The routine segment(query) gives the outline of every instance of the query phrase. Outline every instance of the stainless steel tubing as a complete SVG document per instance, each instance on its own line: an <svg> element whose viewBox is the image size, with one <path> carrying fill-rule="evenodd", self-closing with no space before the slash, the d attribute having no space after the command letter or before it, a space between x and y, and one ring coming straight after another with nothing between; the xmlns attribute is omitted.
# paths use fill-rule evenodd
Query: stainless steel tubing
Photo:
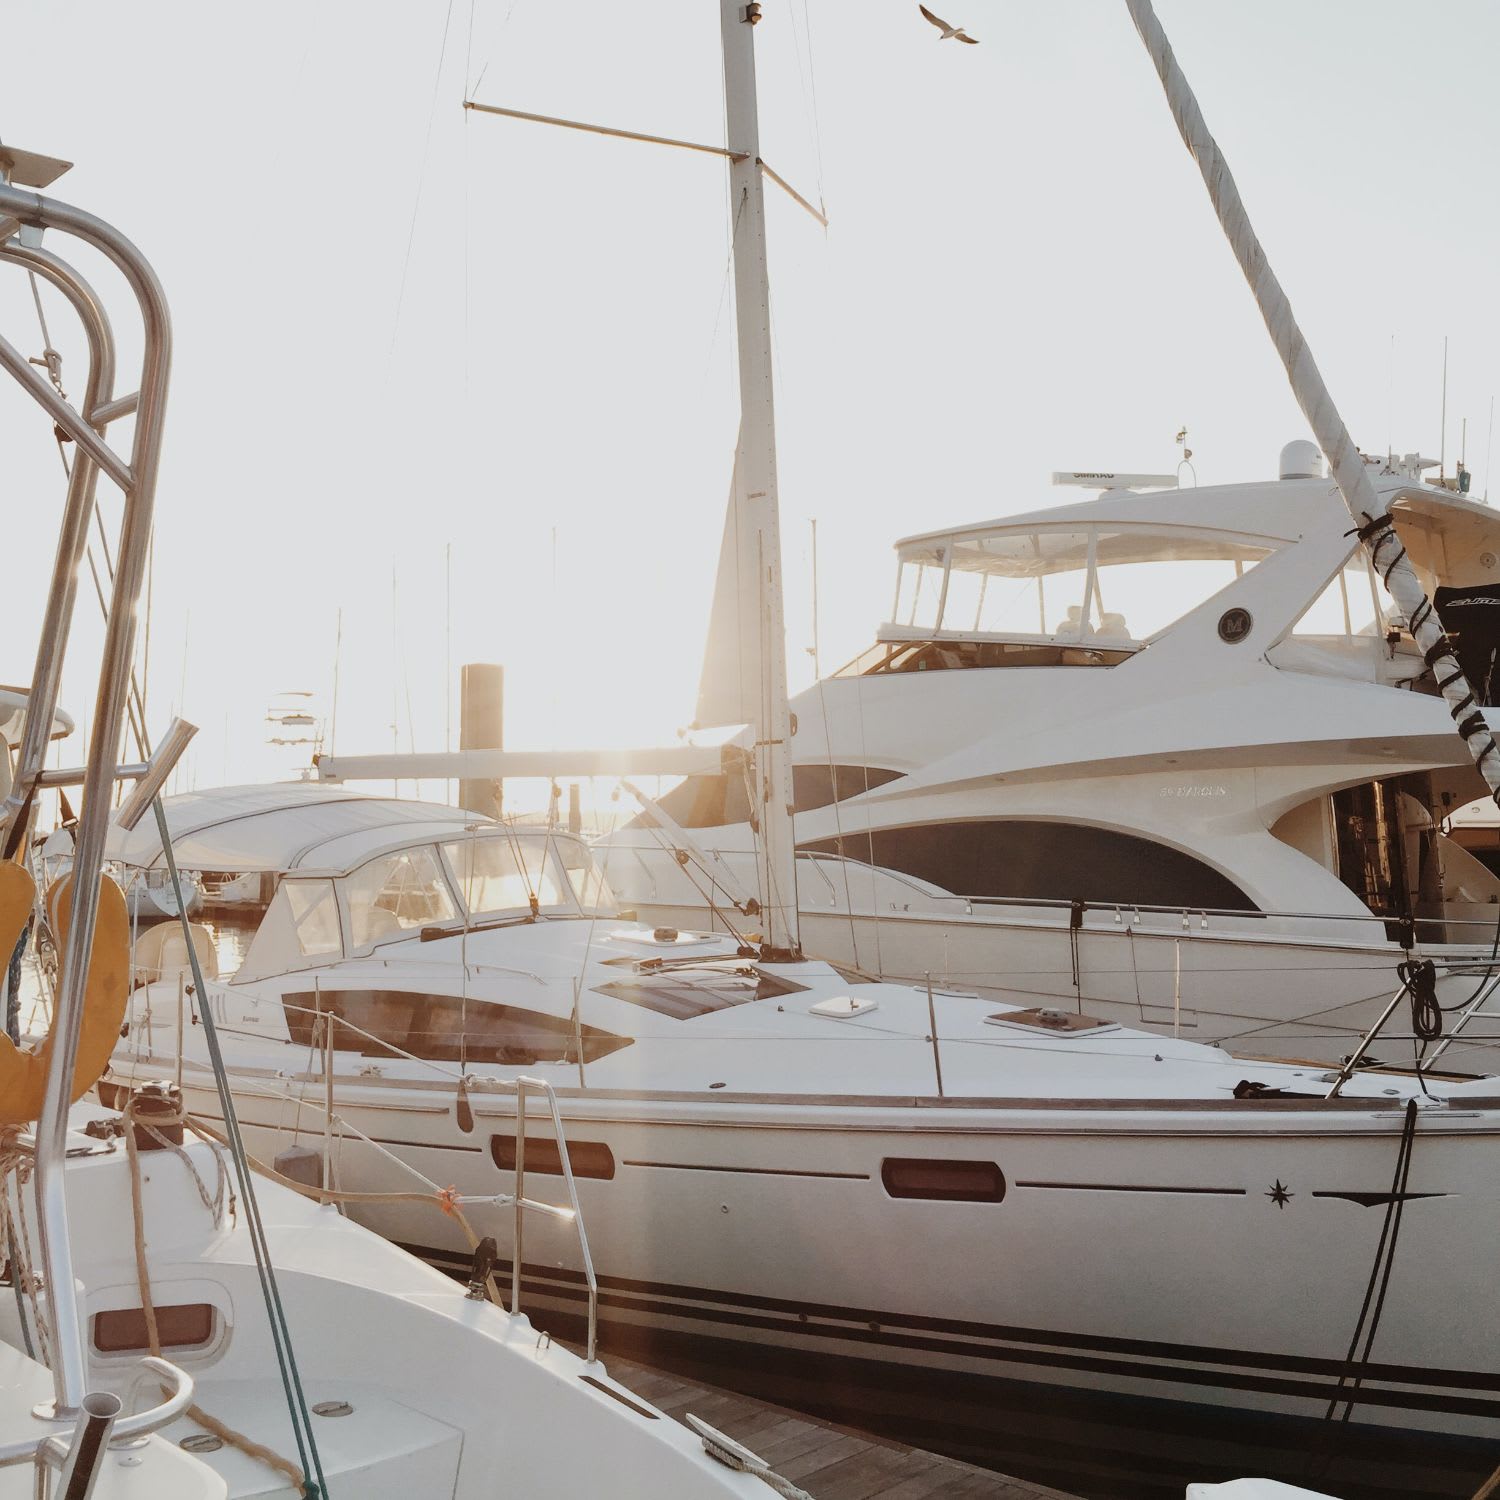
<svg viewBox="0 0 1500 1500"><path fill-rule="evenodd" d="M95 1487L115 1422L124 1405L119 1397L109 1392L94 1392L85 1397L59 1477L58 1500L89 1500Z"/></svg>
<svg viewBox="0 0 1500 1500"><path fill-rule="evenodd" d="M77 579L93 511L98 467L80 450L71 472L51 583L29 692L24 734L17 762L14 788L5 806L4 849L12 849L23 831L12 825L25 815L29 791L44 766L72 617ZM77 313L87 339L90 360L83 404L87 410L109 400L115 380L115 351L111 327L102 303L87 281L62 259L40 248L12 241L0 245L0 260L16 264L39 275L63 292Z"/></svg>
<svg viewBox="0 0 1500 1500"><path fill-rule="evenodd" d="M0 337L0 363L43 408L54 423L60 427L125 491L133 486L133 472L77 412L7 339Z"/></svg>
<svg viewBox="0 0 1500 1500"><path fill-rule="evenodd" d="M115 588L106 629L72 876L73 912L54 1020L53 1047L36 1140L36 1178L42 1262L55 1335L53 1368L57 1414L73 1415L86 1392L82 1321L76 1301L64 1182L68 1114L87 970L97 916L99 881L128 690L136 614L148 550L171 361L171 319L160 282L131 241L96 216L38 194L0 185L0 216L74 235L103 253L121 272L137 301L143 324L142 367L131 456L128 467L28 365L17 372L0 340L0 360L78 442L126 492Z"/></svg>

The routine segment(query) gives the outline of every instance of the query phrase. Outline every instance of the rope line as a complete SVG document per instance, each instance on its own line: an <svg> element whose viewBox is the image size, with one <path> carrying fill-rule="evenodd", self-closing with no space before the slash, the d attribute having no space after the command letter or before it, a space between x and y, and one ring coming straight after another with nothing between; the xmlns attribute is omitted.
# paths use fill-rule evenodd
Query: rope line
<svg viewBox="0 0 1500 1500"><path fill-rule="evenodd" d="M326 1500L328 1489L293 1348L290 1328L280 1296L265 1229L261 1217L211 1005L205 1002L199 1010L226 1130L228 1147L239 1187L257 1271L302 1470L315 1476L315 1482L304 1486L305 1500ZM198 951L193 937L162 800L158 794L152 805L197 994L207 996Z"/></svg>

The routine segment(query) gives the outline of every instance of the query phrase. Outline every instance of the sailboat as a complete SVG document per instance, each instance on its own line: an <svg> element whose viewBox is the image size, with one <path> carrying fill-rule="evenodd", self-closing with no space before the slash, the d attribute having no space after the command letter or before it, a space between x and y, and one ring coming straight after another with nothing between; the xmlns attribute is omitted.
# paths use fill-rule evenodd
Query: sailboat
<svg viewBox="0 0 1500 1500"><path fill-rule="evenodd" d="M414 1170L473 1199L515 1192L522 1169L571 1182L590 1226L590 1261L558 1224L514 1230L504 1208L472 1210L538 1308L566 1325L596 1305L604 1339L678 1352L705 1336L720 1363L784 1373L850 1418L926 1414L950 1444L982 1445L998 1432L1057 1445L1099 1398L1132 1397L1137 1431L1251 1409L1317 1432L1331 1407L1359 1423L1362 1453L1395 1454L1414 1434L1489 1437L1500 1410L1493 1279L1485 1268L1500 1178L1490 1145L1500 1125L1500 1081L1255 1061L1058 1006L1005 1004L938 984L900 985L802 955L798 929L775 524L775 473L752 27L761 7L721 4L741 369L741 424L726 554L749 665L736 678L752 711L751 792L760 841L753 910L731 935L641 922L621 912L587 846L565 834L317 786L203 794L168 811L167 846L132 851L147 862L176 846L203 868L259 867L277 887L237 975L143 986L103 1087L114 1098L179 1074L190 1115L211 1122L217 1107L203 1052L207 1016L222 1030L226 1071L248 1138L267 1160L309 1132L321 1139L326 1181L389 1193ZM350 1206L362 1221L444 1265L465 1263L459 1233L395 1199ZM523 1078L548 1085L558 1113L523 1119ZM468 752L446 774L505 775L499 752ZM391 757L324 763L330 774L393 775Z"/></svg>

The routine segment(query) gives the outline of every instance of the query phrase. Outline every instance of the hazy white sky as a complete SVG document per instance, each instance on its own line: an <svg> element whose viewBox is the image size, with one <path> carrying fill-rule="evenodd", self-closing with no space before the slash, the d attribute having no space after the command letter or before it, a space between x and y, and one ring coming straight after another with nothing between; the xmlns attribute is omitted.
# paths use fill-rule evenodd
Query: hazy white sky
<svg viewBox="0 0 1500 1500"><path fill-rule="evenodd" d="M166 283L178 334L151 623L150 712L158 731L174 708L204 726L188 770L199 785L285 773L266 743L271 695L301 688L330 708L340 608L338 749L443 746L446 659L506 662L511 745L662 742L691 717L737 419L723 165L714 159L470 114L462 97L695 140L723 140L717 3L507 0L204 4L4 0L0 140L77 161L56 192L113 220L143 246ZM910 0L766 0L757 34L764 157L831 217L827 233L777 192L768 194L792 684L810 681L809 518L818 518L823 667L862 650L890 606L898 535L1068 499L1046 485L1055 467L1173 468L1177 427L1187 424L1202 483L1266 476L1303 424L1120 0L945 0L980 47L941 43ZM1468 458L1483 491L1492 395L1500 389L1498 115L1486 83L1500 48L1500 10L1487 0L1162 0L1159 10L1358 443L1437 452L1443 335L1450 335L1448 457L1468 417ZM28 679L63 485L48 429L20 397L0 388L5 544L12 559L0 680ZM29 353L40 348L28 288L0 276L0 327ZM86 716L99 629L89 607L65 701ZM77 339L58 335L71 391L85 374ZM451 542L451 649L444 579Z"/></svg>

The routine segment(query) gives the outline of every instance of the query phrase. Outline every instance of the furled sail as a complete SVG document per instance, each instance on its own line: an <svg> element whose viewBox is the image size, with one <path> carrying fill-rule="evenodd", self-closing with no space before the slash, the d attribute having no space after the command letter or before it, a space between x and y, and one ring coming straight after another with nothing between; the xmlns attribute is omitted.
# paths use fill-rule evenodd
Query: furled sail
<svg viewBox="0 0 1500 1500"><path fill-rule="evenodd" d="M752 507L745 502L740 479L744 469L737 449L727 506L712 607L693 726L700 729L758 722L763 679L761 656L760 595L757 562L759 541Z"/></svg>

